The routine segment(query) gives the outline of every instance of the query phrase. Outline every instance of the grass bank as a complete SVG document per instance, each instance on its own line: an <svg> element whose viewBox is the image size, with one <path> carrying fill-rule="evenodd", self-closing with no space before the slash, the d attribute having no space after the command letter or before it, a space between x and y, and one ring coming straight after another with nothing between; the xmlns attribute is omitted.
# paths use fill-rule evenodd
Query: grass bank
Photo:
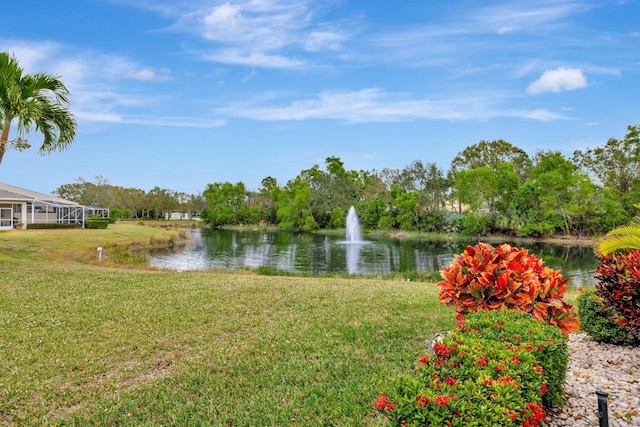
<svg viewBox="0 0 640 427"><path fill-rule="evenodd" d="M127 257L132 257L136 250L154 247L170 246L184 243L188 237L183 229L164 226L160 223L145 225L132 222L118 222L109 225L107 229L65 229L5 231L0 232L0 259L43 260L43 259L72 262L91 263L97 263L99 256L97 248L103 248L101 265L122 267L132 263ZM139 266L145 262L143 257L135 262Z"/></svg>
<svg viewBox="0 0 640 427"><path fill-rule="evenodd" d="M28 230L0 233L0 296L0 424L31 425L214 425L241 426L258 425L343 426L380 425L371 405L390 378L408 370L424 349L424 341L437 332L453 327L453 310L438 304L435 284L371 279L317 278L262 276L246 273L194 272L186 273L125 269L89 264L97 246L107 247L158 242L172 238L174 231L129 224L116 224L105 230Z"/></svg>

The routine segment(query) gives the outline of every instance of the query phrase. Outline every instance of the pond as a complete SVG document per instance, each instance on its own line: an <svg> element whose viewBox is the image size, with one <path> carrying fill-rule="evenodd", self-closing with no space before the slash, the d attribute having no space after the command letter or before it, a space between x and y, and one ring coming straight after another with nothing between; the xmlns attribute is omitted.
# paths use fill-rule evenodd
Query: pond
<svg viewBox="0 0 640 427"><path fill-rule="evenodd" d="M149 257L149 264L159 268L177 270L191 270L255 268L265 266L291 272L317 274L321 273L344 272L351 274L369 274L414 271L436 271L450 264L455 254L461 253L467 245L476 242L440 241L417 239L370 238L363 242L346 242L345 237L310 233L195 229L190 231L193 239L186 246L173 250L161 250L152 252ZM570 246L533 243L519 246L543 259L549 267L561 270L564 277L570 277L572 286L589 286L593 284L593 275L598 262L590 246Z"/></svg>

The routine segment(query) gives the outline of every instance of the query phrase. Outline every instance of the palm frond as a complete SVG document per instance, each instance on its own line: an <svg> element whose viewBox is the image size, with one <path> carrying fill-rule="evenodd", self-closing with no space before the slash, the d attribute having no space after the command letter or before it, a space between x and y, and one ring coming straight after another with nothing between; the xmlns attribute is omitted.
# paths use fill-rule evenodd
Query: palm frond
<svg viewBox="0 0 640 427"><path fill-rule="evenodd" d="M629 225L622 226L612 230L599 241L597 242L596 247L597 252L603 255L607 255L619 250L625 250L640 249L640 217L635 217Z"/></svg>

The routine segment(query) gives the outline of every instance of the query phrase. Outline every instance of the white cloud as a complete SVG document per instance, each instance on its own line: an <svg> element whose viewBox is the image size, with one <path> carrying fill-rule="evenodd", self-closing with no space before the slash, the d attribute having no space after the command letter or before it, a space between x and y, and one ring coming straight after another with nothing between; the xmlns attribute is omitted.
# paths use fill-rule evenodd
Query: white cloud
<svg viewBox="0 0 640 427"><path fill-rule="evenodd" d="M536 80L529 85L527 89L527 93L532 94L538 94L546 92L558 92L583 88L587 86L587 80L580 69L560 67L554 70L547 70Z"/></svg>
<svg viewBox="0 0 640 427"><path fill-rule="evenodd" d="M243 50L229 48L231 49L222 49L210 54L205 55L204 58L208 60L229 64L242 65L269 68L298 68L305 65L305 61L300 59L290 58L275 54L269 54L261 52L248 52Z"/></svg>
<svg viewBox="0 0 640 427"><path fill-rule="evenodd" d="M343 42L346 38L344 34L335 31L323 30L313 31L308 33L304 43L304 48L309 51L319 51L328 49L333 50L337 50L341 48Z"/></svg>
<svg viewBox="0 0 640 427"><path fill-rule="evenodd" d="M73 51L71 47L51 42L8 41L0 40L5 49L18 57L21 66L29 73L44 72L59 75L71 93L71 109L78 122L133 124L201 128L217 127L225 124L223 119L204 117L172 117L125 113L126 109L142 111L147 107L160 103L158 94L146 95L143 89L138 88L135 92L122 88L120 84L132 80L139 82L160 82L173 79L168 70L148 67L122 56Z"/></svg>
<svg viewBox="0 0 640 427"><path fill-rule="evenodd" d="M556 113L543 109L535 109L537 110L527 111L517 115L518 116L535 120L544 121L549 121L556 120L565 119L565 117Z"/></svg>
<svg viewBox="0 0 640 427"><path fill-rule="evenodd" d="M544 121L562 119L560 115L544 110L514 110L501 108L495 104L498 97L495 93L475 94L466 94L458 98L450 97L434 100L411 97L404 94L389 93L377 88L367 88L356 91L324 91L313 97L290 101L285 105L275 105L276 101L272 95L246 102L234 104L226 108L218 109L217 114L266 121L291 121L324 119L344 121L350 123L377 122L398 122L424 119L429 120L486 120L498 117L513 117Z"/></svg>
<svg viewBox="0 0 640 427"><path fill-rule="evenodd" d="M196 4L190 9L183 10L175 17L176 23L172 29L193 33L206 42L202 57L206 60L227 64L274 68L297 68L302 65L309 66L309 60L303 56L308 53L342 50L344 41L351 37L351 31L346 28L352 26L352 21L321 22L317 13L323 6L309 0L230 0L225 2L214 1L214 6L204 7L200 4Z"/></svg>

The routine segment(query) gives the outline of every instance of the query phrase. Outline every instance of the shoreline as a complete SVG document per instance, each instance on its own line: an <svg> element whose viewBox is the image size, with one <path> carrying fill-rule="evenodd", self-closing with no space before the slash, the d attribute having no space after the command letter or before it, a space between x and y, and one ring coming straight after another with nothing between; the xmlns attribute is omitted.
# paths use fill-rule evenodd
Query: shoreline
<svg viewBox="0 0 640 427"><path fill-rule="evenodd" d="M444 241L481 241L494 244L498 244L506 242L519 244L524 243L536 243L573 246L593 246L595 242L594 237L556 235L543 238L522 237L507 235L492 235L468 236L457 233L447 233L421 232L401 230L387 230L363 230L364 237L382 237L394 239L426 239ZM219 228L223 229L245 231L280 231L276 226L237 225L234 226L224 226ZM328 235L345 235L345 229L321 229L304 233Z"/></svg>

